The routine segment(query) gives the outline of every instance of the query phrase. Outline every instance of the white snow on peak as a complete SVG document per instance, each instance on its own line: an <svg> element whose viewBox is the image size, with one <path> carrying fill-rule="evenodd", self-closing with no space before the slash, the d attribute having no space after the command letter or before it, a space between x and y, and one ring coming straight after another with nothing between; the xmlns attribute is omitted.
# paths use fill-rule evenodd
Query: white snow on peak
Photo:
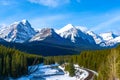
<svg viewBox="0 0 120 80"><path fill-rule="evenodd" d="M104 39L102 40L108 41L113 39L118 36L116 36L116 35L111 32L107 32L105 33L101 33L100 36Z"/></svg>
<svg viewBox="0 0 120 80"><path fill-rule="evenodd" d="M99 34L99 35L93 32L88 30L86 27L80 26L73 26L72 24L68 24L59 30L49 29L45 28L47 29L34 30L31 26L31 24L27 21L29 20L24 19L21 21L15 22L8 26L4 25L0 25L0 38L4 40L9 42L13 42L22 43L29 40L33 41L40 40L40 41L46 39L46 37L54 36L54 38L58 38L65 43L64 41L66 39L66 40L70 40L71 42L76 43L83 39L83 40L87 40L92 43L94 42L99 45L104 47L105 46L114 46L116 44L120 43L120 35L117 35L112 32L103 33ZM53 39L52 41L54 41ZM64 40L63 39L64 37Z"/></svg>
<svg viewBox="0 0 120 80"><path fill-rule="evenodd" d="M79 36L78 33L77 28L76 28L71 24L69 24L59 30L57 30L57 33L63 38L68 39L68 38L73 42L75 42L75 38L73 38Z"/></svg>
<svg viewBox="0 0 120 80"><path fill-rule="evenodd" d="M59 30L57 30L58 35L60 33L62 33L69 30L73 28L76 28L71 24L69 24Z"/></svg>
<svg viewBox="0 0 120 80"><path fill-rule="evenodd" d="M6 25L4 24L0 24L0 29L4 27L6 27Z"/></svg>
<svg viewBox="0 0 120 80"><path fill-rule="evenodd" d="M75 37L79 36L78 33L77 29L71 24L69 24L67 25L61 29L60 30L59 29L57 33L62 37L66 39L69 39L73 42L75 42Z"/></svg>
<svg viewBox="0 0 120 80"><path fill-rule="evenodd" d="M87 40L91 43L93 43L94 42L91 36L89 35L85 32L81 31L82 28L83 31L83 27L81 28L80 27L78 28L72 25L73 24L69 24L67 25L61 29L57 31L57 32L61 37L69 40L74 43L79 42L81 38L81 40L84 39L82 40ZM85 28L84 27L84 29L85 29Z"/></svg>
<svg viewBox="0 0 120 80"><path fill-rule="evenodd" d="M25 19L24 19L20 22L25 23L28 21Z"/></svg>
<svg viewBox="0 0 120 80"><path fill-rule="evenodd" d="M91 31L87 31L87 34L91 35L95 41L96 43L97 44L101 44L99 43L103 42L102 38L98 35Z"/></svg>
<svg viewBox="0 0 120 80"><path fill-rule="evenodd" d="M20 22L22 22L22 24L26 25L30 25L31 26L29 22L27 21L29 20L24 19Z"/></svg>
<svg viewBox="0 0 120 80"><path fill-rule="evenodd" d="M110 41L113 42L120 43L120 36L119 36L114 39Z"/></svg>
<svg viewBox="0 0 120 80"><path fill-rule="evenodd" d="M68 29L73 28L75 27L71 24L67 24L67 25L63 28L67 30Z"/></svg>
<svg viewBox="0 0 120 80"><path fill-rule="evenodd" d="M105 41L105 43L106 45L104 46L113 46L119 43L120 43L120 36L119 36L117 37L116 37L107 41Z"/></svg>
<svg viewBox="0 0 120 80"><path fill-rule="evenodd" d="M76 28L81 30L83 32L87 32L88 31L87 27L80 26L76 26Z"/></svg>
<svg viewBox="0 0 120 80"><path fill-rule="evenodd" d="M31 26L30 24L26 19L27 23L25 21L25 25L24 22L20 21L19 22L15 22L9 26L7 26L1 30L0 31L0 38L1 38L9 42L13 42L22 43L26 41L30 38L34 36L36 33L35 31Z"/></svg>
<svg viewBox="0 0 120 80"><path fill-rule="evenodd" d="M3 31L5 28L6 30L6 25L4 24L0 24L0 34L2 30Z"/></svg>
<svg viewBox="0 0 120 80"><path fill-rule="evenodd" d="M49 36L56 34L55 33L54 29L50 28L44 28L42 29L34 36L30 39L30 43L32 41L40 41L45 39Z"/></svg>
<svg viewBox="0 0 120 80"><path fill-rule="evenodd" d="M103 40L104 44L105 45L101 45L104 47L113 46L117 44L118 43L120 43L120 36L117 35L112 32L107 32L105 33L101 33L100 35Z"/></svg>
<svg viewBox="0 0 120 80"><path fill-rule="evenodd" d="M10 27L12 25L17 25L21 22L17 21L11 24L10 23Z"/></svg>
<svg viewBox="0 0 120 80"><path fill-rule="evenodd" d="M21 20L23 21L17 21L9 25L16 25L21 24L21 23L25 25L26 23L31 24L25 19Z"/></svg>

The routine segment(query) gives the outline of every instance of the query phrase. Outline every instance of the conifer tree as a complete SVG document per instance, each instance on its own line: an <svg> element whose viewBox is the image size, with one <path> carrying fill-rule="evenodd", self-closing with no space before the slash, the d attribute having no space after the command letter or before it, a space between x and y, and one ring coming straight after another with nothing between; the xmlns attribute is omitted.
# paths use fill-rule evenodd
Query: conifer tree
<svg viewBox="0 0 120 80"><path fill-rule="evenodd" d="M67 65L66 64L65 71L68 71L69 72L69 76L73 77L74 75L75 77L75 69L73 63L71 63Z"/></svg>

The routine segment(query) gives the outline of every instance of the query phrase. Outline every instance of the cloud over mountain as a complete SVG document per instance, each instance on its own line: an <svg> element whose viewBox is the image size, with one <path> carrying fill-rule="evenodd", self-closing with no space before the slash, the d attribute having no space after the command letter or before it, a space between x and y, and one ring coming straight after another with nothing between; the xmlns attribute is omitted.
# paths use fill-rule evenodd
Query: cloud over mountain
<svg viewBox="0 0 120 80"><path fill-rule="evenodd" d="M69 0L27 0L30 1L32 3L40 4L41 5L51 7L55 7L65 4L67 4L71 1Z"/></svg>

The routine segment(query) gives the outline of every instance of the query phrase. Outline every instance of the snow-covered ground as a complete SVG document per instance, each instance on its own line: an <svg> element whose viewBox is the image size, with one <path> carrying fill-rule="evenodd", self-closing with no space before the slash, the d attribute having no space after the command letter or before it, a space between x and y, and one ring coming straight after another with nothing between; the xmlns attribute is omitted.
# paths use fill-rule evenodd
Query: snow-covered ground
<svg viewBox="0 0 120 80"><path fill-rule="evenodd" d="M64 67L62 67L57 64L48 65L38 64L40 65L31 66L29 67L29 71L32 72L30 75L24 76L17 79L18 80L83 80L88 77L89 73L85 70L80 68L78 65L74 65L76 70L75 73L77 74L73 77L70 77L68 72L66 72L64 71ZM34 72L32 71L37 70Z"/></svg>

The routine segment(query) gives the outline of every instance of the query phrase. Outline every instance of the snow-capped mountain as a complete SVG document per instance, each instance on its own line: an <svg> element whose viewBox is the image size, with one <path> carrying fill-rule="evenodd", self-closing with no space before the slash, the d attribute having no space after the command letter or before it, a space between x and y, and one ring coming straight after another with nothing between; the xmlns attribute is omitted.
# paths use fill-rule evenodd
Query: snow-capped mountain
<svg viewBox="0 0 120 80"><path fill-rule="evenodd" d="M82 26L76 28L80 29L82 32L83 32L92 36L96 44L97 44L102 47L111 47L119 43L120 43L120 36L117 36L119 35L112 33L114 32L108 32L99 34L99 35L93 32L94 31L90 31L85 27L80 27Z"/></svg>
<svg viewBox="0 0 120 80"><path fill-rule="evenodd" d="M32 42L35 41L40 41L49 43L58 44L63 44L61 45L65 44L64 45L68 42L64 39L53 30L55 29L49 28L44 28L42 29L41 29L39 33L38 33L28 41Z"/></svg>
<svg viewBox="0 0 120 80"><path fill-rule="evenodd" d="M36 34L35 30L31 27L30 23L26 20L23 20L19 22L15 22L9 26L7 26L1 29L0 32L0 38L4 39L6 41L11 42L22 43L28 40Z"/></svg>
<svg viewBox="0 0 120 80"><path fill-rule="evenodd" d="M92 36L92 37L94 40L96 44L100 44L104 42L103 41L102 37L98 35L92 31L89 30L85 27L80 26L76 26L77 29L79 29L84 33L88 35Z"/></svg>
<svg viewBox="0 0 120 80"><path fill-rule="evenodd" d="M61 29L56 32L62 37L66 39L69 39L73 42L75 42L75 37L79 36L77 33L77 31L75 27L71 24L69 24L67 25Z"/></svg>
<svg viewBox="0 0 120 80"><path fill-rule="evenodd" d="M93 31L87 31L87 33L93 37L95 42L97 42L95 43L102 47L110 47L114 46L119 43L120 43L120 37L119 39L120 36L117 35L112 32L108 32L99 34L99 35L94 33Z"/></svg>
<svg viewBox="0 0 120 80"><path fill-rule="evenodd" d="M113 39L119 36L116 35L112 33L114 32L108 32L106 33L101 33L100 36L104 39L102 40L108 41Z"/></svg>
<svg viewBox="0 0 120 80"><path fill-rule="evenodd" d="M41 41L47 38L48 37L49 37L55 34L54 30L49 28L44 28L40 30L39 33L38 33L33 37L29 40L31 41Z"/></svg>
<svg viewBox="0 0 120 80"><path fill-rule="evenodd" d="M86 27L80 26L75 26L76 28L81 30L82 32L87 33L85 32L89 31Z"/></svg>
<svg viewBox="0 0 120 80"><path fill-rule="evenodd" d="M71 54L78 53L85 50L91 50L107 48L116 46L119 42L120 44L120 36L117 35L113 33L112 32L108 33L97 34L92 31L91 31L85 27L79 26L74 26L71 24L69 24L58 30L50 28L36 29L34 29L32 28L30 23L26 20L22 20L22 21L15 22L8 26L0 26L0 44L11 47L14 47L20 50L30 53L40 54L45 56L58 55L63 55L67 54L67 55ZM22 44L19 44L20 43Z"/></svg>
<svg viewBox="0 0 120 80"><path fill-rule="evenodd" d="M56 32L62 37L69 40L74 43L80 44L85 43L94 44L95 43L92 37L89 35L83 32L79 29L75 27L71 24L69 24L67 25L61 29Z"/></svg>
<svg viewBox="0 0 120 80"><path fill-rule="evenodd" d="M103 33L99 34L100 36L103 40L104 44L101 46L106 47L113 46L119 43L120 43L120 37L119 39L120 36L117 35L112 32L105 32L107 33Z"/></svg>
<svg viewBox="0 0 120 80"><path fill-rule="evenodd" d="M81 45L79 46L87 45L85 46L90 45L88 46L94 45L98 45L102 47L114 46L115 45L119 43L120 43L120 36L117 35L111 32L107 33L103 33L99 34L99 35L93 32L94 31L89 31L86 27L78 26L74 26L71 24L69 24L59 30L55 30L51 28L45 28L37 30L35 30L32 28L30 23L26 20L22 20L22 21L15 22L12 24L8 26L2 26L1 24L0 29L0 42L4 41L11 42L19 43L30 42L40 41L44 42L57 44L64 45L73 45L73 44L78 46Z"/></svg>
<svg viewBox="0 0 120 80"><path fill-rule="evenodd" d="M111 40L109 41L111 42L115 43L113 44L120 43L120 36L119 36Z"/></svg>
<svg viewBox="0 0 120 80"><path fill-rule="evenodd" d="M100 44L104 42L103 41L102 37L96 34L92 31L87 31L87 34L91 35L93 38L96 44Z"/></svg>

